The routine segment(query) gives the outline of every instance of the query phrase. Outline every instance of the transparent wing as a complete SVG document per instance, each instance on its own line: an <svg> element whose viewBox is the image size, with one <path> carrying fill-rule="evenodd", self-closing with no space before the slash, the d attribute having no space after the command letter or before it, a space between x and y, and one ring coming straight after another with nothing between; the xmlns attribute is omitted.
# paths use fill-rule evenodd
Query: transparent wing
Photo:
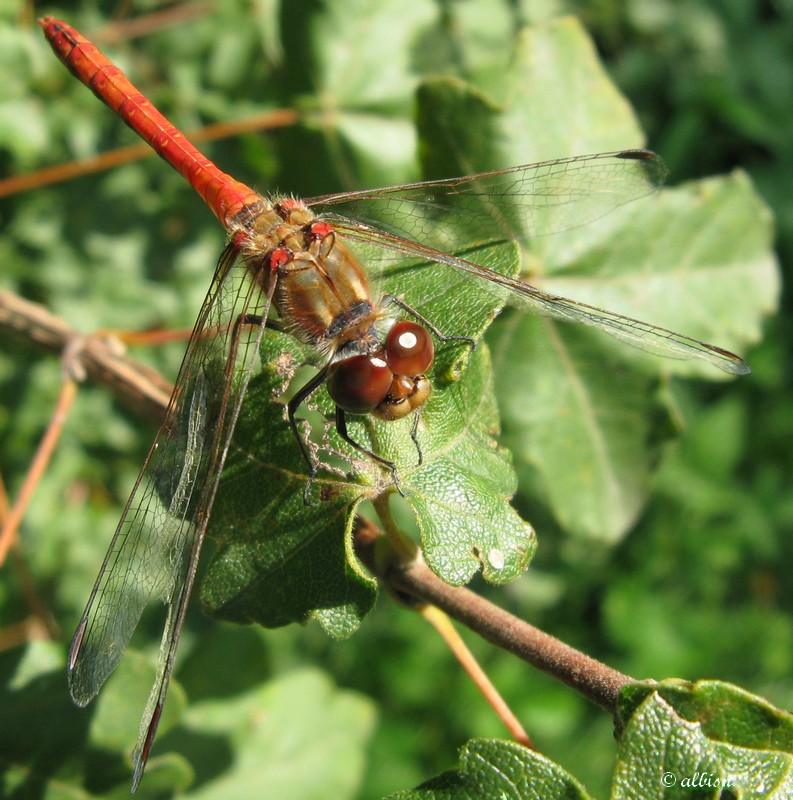
<svg viewBox="0 0 793 800"><path fill-rule="evenodd" d="M667 175L666 165L658 155L648 150L625 150L536 163L461 177L318 197L305 201L317 214L330 219L334 214L382 229L392 234L446 251L494 241L527 241L534 238L582 226L607 214L617 207L658 190Z"/></svg>
<svg viewBox="0 0 793 800"><path fill-rule="evenodd" d="M263 324L248 324L251 318L266 319L269 302L243 264L235 264L236 252L231 245L224 251L192 334L164 422L157 435L119 523L71 645L67 670L71 695L80 706L89 703L121 659L146 605L156 598L167 603L167 617L161 645L158 672L141 725L141 731L135 753L136 768L132 790L140 780L164 699L203 539L224 461L264 329Z"/></svg>
<svg viewBox="0 0 793 800"><path fill-rule="evenodd" d="M733 374L747 374L751 368L742 358L726 350L670 330L561 296L548 293L519 280L504 275L478 263L407 240L367 226L337 221L334 226L356 251L356 244L388 251L381 261L389 263L388 269L399 272L406 257L414 263L421 261L445 265L476 280L481 289L497 297L501 304L509 305L550 318L593 326L639 349L665 357L701 359L726 372Z"/></svg>
<svg viewBox="0 0 793 800"><path fill-rule="evenodd" d="M457 270L477 280L480 287L507 304L551 318L594 326L636 347L663 356L702 359L727 372L742 375L750 370L744 360L728 351L672 331L547 292L502 274L498 254L486 265L456 255L491 243L514 240L524 242L531 238L577 227L602 217L619 206L657 190L667 173L661 157L647 150L628 150L533 164L464 177L326 197L307 201L319 216L328 221L356 249L369 251L368 259L381 262L382 269L401 270L407 262L435 262Z"/></svg>

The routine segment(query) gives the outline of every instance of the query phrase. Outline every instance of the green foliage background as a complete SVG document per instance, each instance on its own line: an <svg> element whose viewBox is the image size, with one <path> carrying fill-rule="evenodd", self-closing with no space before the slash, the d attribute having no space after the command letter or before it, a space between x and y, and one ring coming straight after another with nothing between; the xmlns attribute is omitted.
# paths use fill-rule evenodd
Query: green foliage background
<svg viewBox="0 0 793 800"><path fill-rule="evenodd" d="M786 275L793 258L793 208L789 189L793 160L793 7L787 2L628 0L622 3L439 1L381 6L377 15L364 0L321 3L234 2L142 37L101 43L182 130L289 106L311 115L311 123L212 144L206 150L224 169L261 189L308 195L419 178L413 110L418 79L440 72L492 87L507 66L521 25L576 13L591 33L613 79L636 110L650 145L670 163L672 184L744 168L776 214L778 255ZM793 707L792 562L790 324L786 311L766 326L766 339L748 354L754 373L735 383L705 384L666 378L639 387L677 410L680 431L658 430L651 497L628 524L593 528L562 519L538 471L525 468L518 508L539 532L539 553L528 575L491 594L499 604L634 677L713 677L736 682L784 707ZM381 599L356 636L342 643L329 641L316 624L267 632L209 621L196 610L189 620L165 720L140 797L191 784L187 797L260 797L262 785L277 797L376 797L411 786L457 763L457 749L471 736L501 736L500 726L432 633L416 618ZM129 775L122 755L134 739L158 642L154 620L91 712L71 708L63 674L65 647L154 429L116 406L106 392L86 385L22 531L23 550L37 589L62 632L57 643L15 645L15 625L28 617L19 572L7 565L0 585L1 671L6 687L0 706L0 764L5 771L4 796L30 797L57 763L59 783L45 786L53 798L89 774L84 796L125 796ZM178 176L154 159L0 201L0 283L46 305L80 329L191 326L224 234ZM110 21L157 10L157 2L135 2L133 7L100 3L0 9L0 172L21 174L133 142L133 136L56 62L32 21L39 12L60 15L89 35ZM615 753L610 720L572 692L475 640L470 644L544 753L574 773L596 797L606 796ZM11 493L17 489L52 408L60 377L57 363L8 340L0 350L0 468ZM142 356L173 376L179 347Z"/></svg>

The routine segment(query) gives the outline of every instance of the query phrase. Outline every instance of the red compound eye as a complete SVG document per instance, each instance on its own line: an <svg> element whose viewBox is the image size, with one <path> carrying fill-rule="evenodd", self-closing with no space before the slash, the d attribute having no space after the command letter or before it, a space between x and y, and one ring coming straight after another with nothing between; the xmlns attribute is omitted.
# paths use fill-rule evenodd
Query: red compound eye
<svg viewBox="0 0 793 800"><path fill-rule="evenodd" d="M416 376L424 374L429 368L432 363L434 355L434 346L431 336L421 325L408 321L400 321L395 324L388 334L385 345L385 359L392 372L397 375Z"/></svg>
<svg viewBox="0 0 793 800"><path fill-rule="evenodd" d="M345 411L360 414L369 413L386 398L393 379L393 373L381 356L356 356L336 363L330 369L327 381L328 392L336 404Z"/></svg>

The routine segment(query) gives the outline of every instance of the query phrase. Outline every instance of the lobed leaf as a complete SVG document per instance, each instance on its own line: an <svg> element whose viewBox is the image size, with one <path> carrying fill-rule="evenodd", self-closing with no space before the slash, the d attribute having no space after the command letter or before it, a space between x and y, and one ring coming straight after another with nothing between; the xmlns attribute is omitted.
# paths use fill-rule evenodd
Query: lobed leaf
<svg viewBox="0 0 793 800"><path fill-rule="evenodd" d="M506 798L525 800L589 800L589 796L578 782L560 767L542 755L515 743L501 740L474 739L461 748L459 768L447 771L411 790L402 791L389 795L385 800L502 800Z"/></svg>
<svg viewBox="0 0 793 800"><path fill-rule="evenodd" d="M765 700L737 687L714 681L703 681L693 684L682 681L666 681L658 684L629 686L622 692L617 721L624 726L611 794L613 800L641 797L646 799L689 797L699 792L704 796L734 796L748 799L789 798L793 790L793 715L774 708Z"/></svg>

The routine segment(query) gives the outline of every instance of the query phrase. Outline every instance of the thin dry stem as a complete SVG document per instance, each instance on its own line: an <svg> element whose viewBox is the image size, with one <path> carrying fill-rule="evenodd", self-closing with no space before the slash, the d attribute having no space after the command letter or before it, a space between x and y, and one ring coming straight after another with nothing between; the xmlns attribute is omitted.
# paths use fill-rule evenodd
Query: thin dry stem
<svg viewBox="0 0 793 800"><path fill-rule="evenodd" d="M32 616L22 624L30 635L57 641L60 635L58 627L52 615L38 595L34 582L19 546L17 539L9 552L27 604ZM0 474L0 528L4 525L9 515L10 505L2 476ZM8 641L16 643L15 632L5 628L0 633L0 651L4 649L3 642ZM38 636L42 630L46 632L45 637Z"/></svg>
<svg viewBox="0 0 793 800"><path fill-rule="evenodd" d="M157 154L145 143L115 149L91 158L45 168L23 175L9 177L0 181L0 198L47 186L114 168L123 164L140 160ZM236 121L213 124L187 133L187 138L193 143L197 143L229 138L248 132L268 130L295 125L299 119L298 113L291 109L277 109Z"/></svg>
<svg viewBox="0 0 793 800"><path fill-rule="evenodd" d="M15 541L19 524L47 467L63 429L64 424L77 393L77 384L67 376L62 383L60 394L52 416L17 497L0 532L0 567L4 564L7 555Z"/></svg>
<svg viewBox="0 0 793 800"><path fill-rule="evenodd" d="M570 686L595 703L613 714L620 690L633 679L586 655L552 636L525 622L465 588L449 586L437 577L419 560L408 563L392 562L384 578L399 592L420 601L433 604L492 643L514 654L546 673Z"/></svg>
<svg viewBox="0 0 793 800"><path fill-rule="evenodd" d="M519 743L532 749L536 748L520 722L501 695L453 625L447 614L432 604L420 607L419 612L435 629L444 640L465 671L505 725L513 739Z"/></svg>

